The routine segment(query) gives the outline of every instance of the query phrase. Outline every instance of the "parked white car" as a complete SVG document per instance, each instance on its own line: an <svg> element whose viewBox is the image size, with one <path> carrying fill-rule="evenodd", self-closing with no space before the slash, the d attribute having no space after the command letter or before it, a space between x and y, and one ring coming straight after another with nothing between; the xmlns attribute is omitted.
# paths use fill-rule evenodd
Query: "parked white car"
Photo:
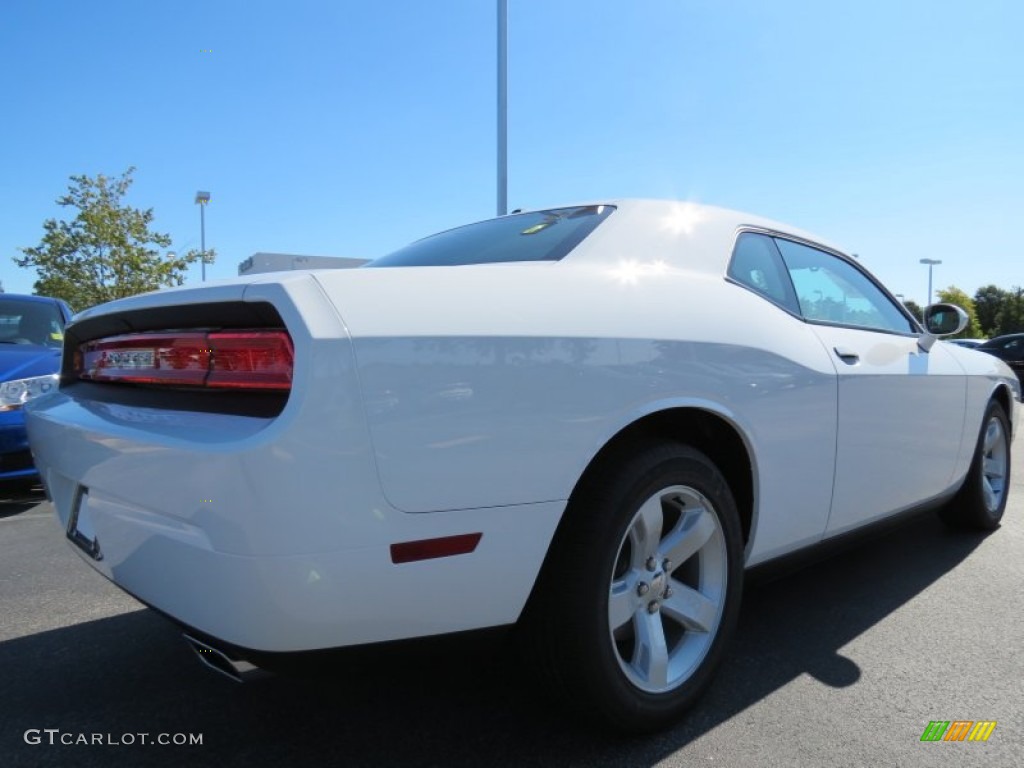
<svg viewBox="0 0 1024 768"><path fill-rule="evenodd" d="M928 333L858 262L809 234L746 214L686 203L624 200L516 214L443 232L355 270L281 273L137 296L84 311L67 327L60 392L30 404L28 424L34 454L62 526L86 562L131 594L182 624L205 661L233 674L235 662L260 652L295 652L518 624L531 660L573 703L624 730L646 731L671 723L708 683L737 620L744 570L903 512L931 504L953 526L997 528L1009 489L1011 439L1021 396L1016 376L997 358L934 341L963 328L964 314L948 304L927 309Z"/></svg>

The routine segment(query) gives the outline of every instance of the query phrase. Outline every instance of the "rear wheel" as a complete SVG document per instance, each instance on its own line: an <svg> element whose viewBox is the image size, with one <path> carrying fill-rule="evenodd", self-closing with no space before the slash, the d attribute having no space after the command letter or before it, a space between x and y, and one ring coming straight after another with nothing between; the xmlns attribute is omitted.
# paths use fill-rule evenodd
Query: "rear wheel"
<svg viewBox="0 0 1024 768"><path fill-rule="evenodd" d="M963 485L953 500L938 512L940 516L951 527L986 530L998 528L1006 506L1010 480L1011 454L1011 433L1009 421L1003 408L998 402L992 401L987 408L970 469Z"/></svg>
<svg viewBox="0 0 1024 768"><path fill-rule="evenodd" d="M527 617L531 657L570 704L623 731L646 732L667 726L689 707L710 680L735 625L740 599L742 575L742 539L736 506L722 473L705 455L689 447L671 443L645 445L604 463L574 494L535 591Z"/></svg>

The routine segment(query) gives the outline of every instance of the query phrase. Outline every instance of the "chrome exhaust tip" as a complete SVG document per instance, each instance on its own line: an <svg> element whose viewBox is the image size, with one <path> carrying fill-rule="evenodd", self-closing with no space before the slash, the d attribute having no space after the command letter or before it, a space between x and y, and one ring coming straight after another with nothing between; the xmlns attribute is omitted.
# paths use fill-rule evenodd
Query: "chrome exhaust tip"
<svg viewBox="0 0 1024 768"><path fill-rule="evenodd" d="M261 671L258 667L243 659L237 659L228 653L190 635L185 633L183 637L202 664L240 684Z"/></svg>

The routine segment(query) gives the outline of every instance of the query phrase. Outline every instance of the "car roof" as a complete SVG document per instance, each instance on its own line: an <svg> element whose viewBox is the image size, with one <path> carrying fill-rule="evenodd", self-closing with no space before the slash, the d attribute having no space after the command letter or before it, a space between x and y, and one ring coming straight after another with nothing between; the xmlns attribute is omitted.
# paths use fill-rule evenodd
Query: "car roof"
<svg viewBox="0 0 1024 768"><path fill-rule="evenodd" d="M618 213L610 217L568 255L565 263L619 263L625 259L639 262L656 258L660 261L665 254L686 255L686 269L720 275L725 272L735 238L740 231L748 229L770 232L809 243L849 258L849 251L837 246L826 239L793 226L760 216L717 206L680 200L635 198L607 198L519 211L524 214L563 208L613 206ZM685 242L685 250L678 247Z"/></svg>
<svg viewBox="0 0 1024 768"><path fill-rule="evenodd" d="M554 206L546 206L539 208L524 208L521 212L539 211L590 205L610 205L626 211L643 213L660 217L668 217L666 222L669 227L686 228L702 224L706 226L716 224L739 228L755 228L771 230L813 242L842 253L847 251L824 238L789 224L754 214L716 205L665 198L609 198Z"/></svg>

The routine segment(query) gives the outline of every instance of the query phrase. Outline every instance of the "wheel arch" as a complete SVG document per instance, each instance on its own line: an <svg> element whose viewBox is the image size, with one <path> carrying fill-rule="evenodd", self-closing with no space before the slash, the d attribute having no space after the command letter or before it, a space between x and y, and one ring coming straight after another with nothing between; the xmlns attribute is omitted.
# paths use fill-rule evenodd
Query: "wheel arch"
<svg viewBox="0 0 1024 768"><path fill-rule="evenodd" d="M735 499L740 518L744 547L748 546L756 527L756 467L752 452L741 430L731 421L722 415L700 407L673 407L644 415L621 429L608 440L589 462L573 489L573 493L595 473L600 472L622 451L626 451L638 441L660 439L684 442L708 456L724 474Z"/></svg>
<svg viewBox="0 0 1024 768"><path fill-rule="evenodd" d="M533 587L521 613L516 629L524 656L539 679L561 698L618 726L644 733L675 717L706 686L735 627L745 559L743 549L755 528L756 467L743 431L724 415L697 405L673 405L641 415L610 436L588 462L571 491L568 504L555 531ZM739 515L730 514L719 521L724 545L731 553L722 560L731 573L722 581L727 587L719 597L722 612L711 630L712 641L676 687L654 691L641 688L633 700L625 694L632 689L622 665L625 656L616 657L617 640L609 633L609 604L598 595L602 586L581 588L581 583L593 584L592 575L607 566L606 577L611 579L628 532L620 528L634 513L623 505L636 503L639 490L661 491L668 476L661 461L679 461L678 468L692 476L714 479L707 491L724 504L722 482L729 486ZM551 635L551 626L562 620L573 630ZM607 637L607 657L593 644L601 645L602 630ZM607 674L602 662L610 659L616 674ZM656 596L643 615L658 611ZM676 698L661 702L653 698L662 695ZM655 571L648 559L645 573ZM663 473L653 481L651 473L657 470ZM653 486L637 485L636 477ZM707 461L713 462L718 471L713 473Z"/></svg>
<svg viewBox="0 0 1024 768"><path fill-rule="evenodd" d="M1016 431L1017 426L1015 417L1017 412L1014 407L1015 399L1010 387L1004 384L1000 384L993 392L990 399L999 403L1002 407L1010 423L1011 429L1011 437Z"/></svg>
<svg viewBox="0 0 1024 768"><path fill-rule="evenodd" d="M686 443L707 455L725 475L739 511L744 548L748 554L757 526L757 486L756 481L757 469L753 451L740 428L724 415L699 406L674 406L651 412L637 418L614 433L589 460L570 493L568 509L574 495L595 475L607 470L621 455L639 442L660 439ZM552 540L558 539L570 524L568 514L563 514Z"/></svg>
<svg viewBox="0 0 1024 768"><path fill-rule="evenodd" d="M708 456L724 475L732 493L739 513L745 560L749 555L757 527L757 468L754 454L742 430L723 414L698 406L674 406L647 413L637 418L612 435L590 459L571 491L566 509L557 525L524 608L524 614L528 613L538 587L549 570L552 551L558 549L558 542L566 536L572 524L571 518L572 499L592 477L608 470L622 454L640 442L660 439L684 442Z"/></svg>

